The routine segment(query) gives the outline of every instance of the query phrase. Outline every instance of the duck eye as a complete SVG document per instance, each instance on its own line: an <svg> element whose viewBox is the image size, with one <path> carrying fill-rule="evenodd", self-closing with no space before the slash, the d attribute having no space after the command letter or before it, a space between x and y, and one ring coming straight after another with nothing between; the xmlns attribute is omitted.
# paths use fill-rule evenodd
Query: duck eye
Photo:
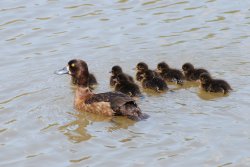
<svg viewBox="0 0 250 167"><path fill-rule="evenodd" d="M75 67L75 64L73 63L72 62L71 67Z"/></svg>

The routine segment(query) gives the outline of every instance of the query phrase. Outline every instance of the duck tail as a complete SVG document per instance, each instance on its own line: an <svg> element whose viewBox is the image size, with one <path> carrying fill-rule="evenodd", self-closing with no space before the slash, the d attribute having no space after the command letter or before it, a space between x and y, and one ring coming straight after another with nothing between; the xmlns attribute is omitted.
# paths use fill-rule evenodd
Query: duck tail
<svg viewBox="0 0 250 167"><path fill-rule="evenodd" d="M137 115L128 115L127 117L132 120L137 121L141 121L146 119L149 118L149 115L144 113L141 113Z"/></svg>
<svg viewBox="0 0 250 167"><path fill-rule="evenodd" d="M121 111L122 115L126 115L129 119L131 119L135 121L139 121L147 119L150 116L146 114L141 112L140 108L132 101L128 103L126 103L126 105L120 108L120 113Z"/></svg>

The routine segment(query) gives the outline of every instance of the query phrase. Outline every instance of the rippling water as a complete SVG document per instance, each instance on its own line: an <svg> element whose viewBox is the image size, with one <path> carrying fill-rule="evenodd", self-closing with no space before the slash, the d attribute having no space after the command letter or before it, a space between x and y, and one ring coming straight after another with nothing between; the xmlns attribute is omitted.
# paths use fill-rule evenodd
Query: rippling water
<svg viewBox="0 0 250 167"><path fill-rule="evenodd" d="M0 166L133 166L250 166L250 115L249 111L250 83L250 1L206 0L197 1L193 0L167 0L138 1L120 0L116 1L76 0L72 1L46 0L27 1L21 0L1 0L0 5L0 55L1 59L0 64ZM213 76L226 79L232 86L234 90L228 97L221 97L200 91L198 87L188 85L183 88L170 87L177 90L157 96L145 94L145 98L138 101L143 111L151 116L149 120L136 123L124 118L117 118L113 119L79 112L73 109L74 88L70 83L69 76L54 76L53 71L64 66L71 58L81 58L88 62L90 70L95 74L100 84L95 92L102 92L111 90L108 85L109 71L113 65L120 64L128 74L135 75L132 69L140 61L144 61L154 68L159 61L167 61L171 67L180 68L184 62L193 62L196 66L205 68L210 70Z"/></svg>

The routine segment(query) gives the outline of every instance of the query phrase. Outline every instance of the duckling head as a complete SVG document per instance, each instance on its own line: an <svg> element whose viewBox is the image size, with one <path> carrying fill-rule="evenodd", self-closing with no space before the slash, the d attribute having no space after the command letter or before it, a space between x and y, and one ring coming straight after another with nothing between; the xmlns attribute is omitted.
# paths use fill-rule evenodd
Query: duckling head
<svg viewBox="0 0 250 167"><path fill-rule="evenodd" d="M201 83L201 84L205 84L209 83L212 79L212 77L207 73L202 73L199 78L199 79Z"/></svg>
<svg viewBox="0 0 250 167"><path fill-rule="evenodd" d="M60 70L57 70L55 73L59 75L66 74L67 74L71 75L74 80L78 86L88 87L89 85L88 81L89 75L88 67L86 62L82 60L76 59L74 59L69 61L67 66Z"/></svg>
<svg viewBox="0 0 250 167"><path fill-rule="evenodd" d="M189 71L194 70L194 66L190 63L187 63L183 64L182 68L185 74L186 73Z"/></svg>
<svg viewBox="0 0 250 167"><path fill-rule="evenodd" d="M146 63L142 62L141 62L137 64L136 68L138 72L143 72L147 70L148 70L148 65Z"/></svg>
<svg viewBox="0 0 250 167"><path fill-rule="evenodd" d="M157 68L157 72L163 72L164 70L168 70L169 68L168 64L164 62L160 62L159 64L158 62Z"/></svg>
<svg viewBox="0 0 250 167"><path fill-rule="evenodd" d="M117 78L117 82L121 84L124 83L128 83L129 82L128 77L124 74L122 73L118 75Z"/></svg>
<svg viewBox="0 0 250 167"><path fill-rule="evenodd" d="M114 76L116 76L121 73L122 73L122 68L119 66L113 66L110 73Z"/></svg>
<svg viewBox="0 0 250 167"><path fill-rule="evenodd" d="M141 76L143 76L143 80L150 80L154 78L154 74L153 71L149 70L148 70Z"/></svg>

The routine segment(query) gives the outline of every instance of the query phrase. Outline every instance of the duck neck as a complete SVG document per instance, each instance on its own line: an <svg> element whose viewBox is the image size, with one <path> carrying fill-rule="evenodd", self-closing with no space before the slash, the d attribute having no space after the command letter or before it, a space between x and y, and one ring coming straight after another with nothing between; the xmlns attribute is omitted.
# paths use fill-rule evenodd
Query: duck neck
<svg viewBox="0 0 250 167"><path fill-rule="evenodd" d="M89 85L89 75L88 68L86 67L83 69L81 69L76 72L72 74L72 78L74 79L76 84L80 87L88 87Z"/></svg>
<svg viewBox="0 0 250 167"><path fill-rule="evenodd" d="M89 88L89 87L78 86L75 93L75 102L74 102L76 107L78 107L83 104L86 100L92 96L93 94Z"/></svg>

